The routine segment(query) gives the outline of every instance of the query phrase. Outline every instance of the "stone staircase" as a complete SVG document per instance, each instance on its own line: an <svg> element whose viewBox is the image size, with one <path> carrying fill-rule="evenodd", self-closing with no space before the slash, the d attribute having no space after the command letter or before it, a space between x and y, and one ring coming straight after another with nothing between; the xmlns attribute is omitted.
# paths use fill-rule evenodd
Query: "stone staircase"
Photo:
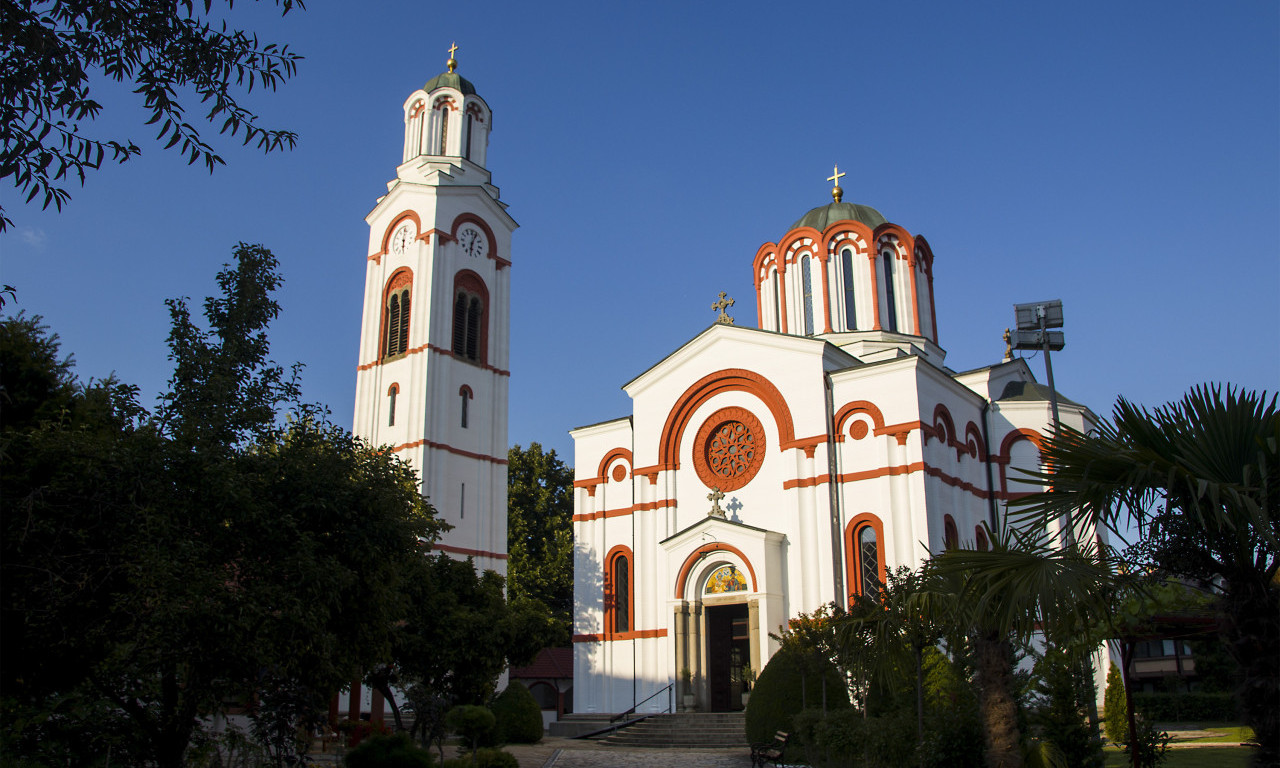
<svg viewBox="0 0 1280 768"><path fill-rule="evenodd" d="M652 715L640 722L622 729L604 739L604 743L615 746L634 748L714 748L718 749L737 748L747 748L748 744L745 734L745 718L742 712L728 713L688 713Z"/></svg>

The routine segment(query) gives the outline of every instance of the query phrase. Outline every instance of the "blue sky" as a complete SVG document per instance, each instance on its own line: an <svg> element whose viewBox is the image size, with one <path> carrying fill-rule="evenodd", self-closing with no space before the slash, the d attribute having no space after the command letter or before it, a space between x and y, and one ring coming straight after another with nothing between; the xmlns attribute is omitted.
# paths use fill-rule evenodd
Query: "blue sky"
<svg viewBox="0 0 1280 768"><path fill-rule="evenodd" d="M1273 2L894 3L341 3L312 0L308 11L277 20L263 9L237 4L234 18L306 56L296 77L277 92L251 98L267 125L298 131L296 150L267 157L207 133L229 161L211 176L155 143L127 89L106 89L95 135L132 138L144 156L92 174L61 214L21 204L12 188L0 192L15 227L0 237L1 279L18 287L17 307L46 317L85 377L116 372L153 402L168 378L166 297L206 297L236 241L260 242L277 253L284 273L283 315L272 328L273 358L305 363L305 397L329 405L337 422L350 426L368 231L364 220L401 158L403 99L443 69L449 43L457 41L459 67L495 112L488 165L515 220L510 441L539 441L571 459L568 429L630 412L620 386L714 321L710 304L721 289L736 299L738 324L755 326L752 256L810 208L829 202L827 175L839 163L846 201L868 204L934 246L939 339L956 371L999 361L1014 303L1060 297L1065 306L1067 347L1053 359L1061 392L1106 414L1118 395L1156 406L1207 380L1277 390L1280 372L1280 6Z"/></svg>

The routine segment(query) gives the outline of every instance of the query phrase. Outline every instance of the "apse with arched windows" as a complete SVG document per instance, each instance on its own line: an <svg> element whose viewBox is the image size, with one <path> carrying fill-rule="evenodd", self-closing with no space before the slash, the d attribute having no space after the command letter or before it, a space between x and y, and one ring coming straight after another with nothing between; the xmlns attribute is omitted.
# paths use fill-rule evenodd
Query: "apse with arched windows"
<svg viewBox="0 0 1280 768"><path fill-rule="evenodd" d="M451 350L456 358L483 364L487 361L488 290L479 275L469 270L464 270L455 275Z"/></svg>

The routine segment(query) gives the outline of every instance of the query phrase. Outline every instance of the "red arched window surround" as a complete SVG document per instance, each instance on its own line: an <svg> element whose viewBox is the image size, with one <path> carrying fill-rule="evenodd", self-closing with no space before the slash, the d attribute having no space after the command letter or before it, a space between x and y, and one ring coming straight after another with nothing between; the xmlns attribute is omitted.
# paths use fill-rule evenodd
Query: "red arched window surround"
<svg viewBox="0 0 1280 768"><path fill-rule="evenodd" d="M944 535L943 542L945 550L957 549L959 545L958 529L952 516L948 514L944 514Z"/></svg>
<svg viewBox="0 0 1280 768"><path fill-rule="evenodd" d="M631 549L624 545L617 545L610 550L605 560L604 587L604 635L607 640L615 635L631 632L634 624L634 587L633 558Z"/></svg>
<svg viewBox="0 0 1280 768"><path fill-rule="evenodd" d="M887 574L884 556L885 546L883 524L877 516L871 513L862 513L853 518L847 525L845 530L846 570L846 586L851 602L854 597L863 593L863 583L864 567L870 571L873 564L880 584L887 582ZM869 530L875 537L875 564L865 562L860 542L863 530Z"/></svg>
<svg viewBox="0 0 1280 768"><path fill-rule="evenodd" d="M975 544L978 551L984 552L989 550L989 543L984 529L982 525L975 526Z"/></svg>
<svg viewBox="0 0 1280 768"><path fill-rule="evenodd" d="M384 360L402 355L407 352L410 327L411 311L410 301L412 290L412 272L405 267L393 273L386 285L382 299L379 357Z"/></svg>
<svg viewBox="0 0 1280 768"><path fill-rule="evenodd" d="M472 270L461 270L455 275L453 294L454 306L452 344L453 355L457 358L483 364L487 363L487 338L489 311L489 293L483 279Z"/></svg>
<svg viewBox="0 0 1280 768"><path fill-rule="evenodd" d="M398 383L392 383L388 389L388 426L395 426L395 420L397 397L399 393L399 388Z"/></svg>

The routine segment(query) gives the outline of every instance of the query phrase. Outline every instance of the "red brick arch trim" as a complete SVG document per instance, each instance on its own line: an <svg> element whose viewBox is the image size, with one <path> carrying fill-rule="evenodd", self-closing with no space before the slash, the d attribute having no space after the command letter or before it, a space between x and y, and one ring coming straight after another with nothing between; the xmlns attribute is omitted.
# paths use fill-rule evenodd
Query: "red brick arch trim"
<svg viewBox="0 0 1280 768"><path fill-rule="evenodd" d="M1020 440L1030 440L1038 449L1042 450L1042 443L1043 439L1039 432L1028 428L1019 428L1008 433L1002 440L998 456L991 457L993 461L1004 464L1009 463L1011 447L1014 443Z"/></svg>
<svg viewBox="0 0 1280 768"><path fill-rule="evenodd" d="M877 515L868 512L857 515L846 525L844 537L845 546L846 588L850 601L860 593L861 552L857 542L858 533L865 527L870 527L875 533L878 552L877 565L879 579L882 584L887 583L887 570L884 556L887 549L885 540L883 523Z"/></svg>
<svg viewBox="0 0 1280 768"><path fill-rule="evenodd" d="M754 593L758 591L757 577L751 562L741 550L727 543L715 542L703 545L691 552L684 562L677 577L675 595L676 599L685 599L685 585L692 570L698 562L711 553L717 551L723 551L732 553L739 557L746 566L751 580L751 588Z"/></svg>
<svg viewBox="0 0 1280 768"><path fill-rule="evenodd" d="M793 420L786 402L779 390L762 375L744 369L725 369L708 375L693 384L679 397L669 413L660 437L658 462L663 468L676 469L679 465L681 440L698 408L716 396L727 392L742 391L753 395L763 402L772 415L779 434L779 443L784 444L794 440Z"/></svg>
<svg viewBox="0 0 1280 768"><path fill-rule="evenodd" d="M837 412L835 419L835 427L837 434L842 433L848 420L854 415L862 413L867 414L871 419L875 428L879 430L885 428L885 421L882 413L878 407L871 402L863 400L851 402L841 407Z"/></svg>
<svg viewBox="0 0 1280 768"><path fill-rule="evenodd" d="M376 262L380 262L380 258L390 252L390 239L393 233L406 221L412 221L416 232L420 234L422 230L421 222L417 213L411 210L408 210L396 215L385 230L382 239L380 252L369 257Z"/></svg>
<svg viewBox="0 0 1280 768"><path fill-rule="evenodd" d="M632 451L623 447L617 447L607 452L601 460L598 467L597 474L597 479L604 480L609 465L619 458L623 459L627 464L629 468L633 462Z"/></svg>
<svg viewBox="0 0 1280 768"><path fill-rule="evenodd" d="M969 421L966 425L965 432L965 441L971 456L984 461L987 459L987 448L981 434L981 430L973 421Z"/></svg>
<svg viewBox="0 0 1280 768"><path fill-rule="evenodd" d="M464 384L460 387L459 391L459 395L467 397L469 399L474 399L474 395L473 391L469 385Z"/></svg>

